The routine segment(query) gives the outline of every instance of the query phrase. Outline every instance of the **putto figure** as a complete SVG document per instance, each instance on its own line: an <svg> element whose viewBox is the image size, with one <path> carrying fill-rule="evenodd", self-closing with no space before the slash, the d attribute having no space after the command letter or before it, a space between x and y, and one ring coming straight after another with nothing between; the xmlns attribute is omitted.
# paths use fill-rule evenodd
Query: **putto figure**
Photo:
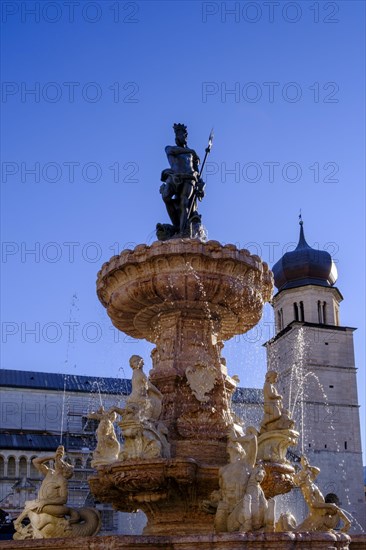
<svg viewBox="0 0 366 550"><path fill-rule="evenodd" d="M188 131L184 124L178 123L173 126L175 134L175 146L166 146L165 151L169 162L170 168L163 170L161 177L162 184L160 190L172 224L157 224L157 236L159 240L166 240L173 237L200 237L202 232L201 223L201 217L197 211L197 199L201 201L204 196L204 189L205 185L201 177L203 166L200 173L199 168L200 160L195 150L189 148L187 144ZM205 160L210 151L212 144L212 132L206 150Z"/></svg>

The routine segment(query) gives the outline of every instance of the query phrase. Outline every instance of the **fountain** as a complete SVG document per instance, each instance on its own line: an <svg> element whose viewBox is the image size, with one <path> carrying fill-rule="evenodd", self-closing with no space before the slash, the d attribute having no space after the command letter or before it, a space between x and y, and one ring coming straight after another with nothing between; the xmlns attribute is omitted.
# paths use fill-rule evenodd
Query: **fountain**
<svg viewBox="0 0 366 550"><path fill-rule="evenodd" d="M223 245L215 241L206 241L196 202L204 197L204 183L198 170L199 160L194 150L188 148L186 126L175 124L176 146L166 148L170 168L163 171L161 192L172 223L157 225L158 240L150 246L142 244L113 257L101 267L97 281L97 293L114 326L133 338L144 339L155 344L149 376L144 373L142 357L131 356L132 391L123 408L101 409L90 415L100 421L97 433L98 444L93 457L94 474L89 479L91 491L98 501L112 504L115 509L125 512L144 511L148 521L142 536L101 537L74 539L73 548L107 549L126 548L232 549L237 548L307 548L347 549L350 539L345 533L333 531L339 520L346 532L349 526L347 516L334 504L327 504L314 482L318 470L302 458L302 470L296 472L286 457L288 448L297 443L298 435L290 412L283 407L282 397L276 390L277 372L268 371L264 387L264 413L259 431L248 425L244 430L231 411L231 398L237 384L237 377L229 375L221 353L224 341L248 331L260 321L264 303L271 299L273 283L271 270L259 257L230 244ZM309 508L309 517L298 527L290 511L275 522L275 496L289 492L295 486L300 487ZM113 430L117 415L124 440L121 446ZM60 521L73 521L72 512L59 510ZM36 541L18 542L27 548L38 548ZM213 144L211 135L205 159ZM62 548L50 542L48 548Z"/></svg>
<svg viewBox="0 0 366 550"><path fill-rule="evenodd" d="M158 420L165 428L170 450L157 454L157 449L152 449L152 441L160 442L161 436L153 435L151 426L149 440L149 450L144 451L145 436L138 436L130 431L146 430L151 419L147 417L144 404L135 402L136 411L121 411L122 417L121 427L130 448L130 439L141 437L140 455L126 453L126 459L108 466L98 467L98 474L90 479L90 486L98 500L112 502L117 509L133 511L141 508L149 518L144 534L189 533L210 533L213 529L213 518L202 510L201 504L217 486L219 468L227 462L226 451L228 434L234 427L229 404L237 383L227 373L221 358L222 341L247 331L259 321L263 304L271 295L271 274L266 265L246 251L214 242L203 243L197 240L185 239L174 239L164 242L157 242L150 246L139 245L134 251L126 251L103 266L98 276L98 295L116 327L135 338L145 338L156 345L152 353L153 368L150 373L150 381L162 395L162 410Z"/></svg>

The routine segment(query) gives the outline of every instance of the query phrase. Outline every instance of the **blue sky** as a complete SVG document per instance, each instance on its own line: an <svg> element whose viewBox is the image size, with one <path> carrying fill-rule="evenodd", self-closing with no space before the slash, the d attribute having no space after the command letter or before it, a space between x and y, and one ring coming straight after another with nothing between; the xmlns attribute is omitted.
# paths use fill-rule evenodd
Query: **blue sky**
<svg viewBox="0 0 366 550"><path fill-rule="evenodd" d="M3 368L129 377L128 356L138 352L148 361L151 346L115 333L95 293L95 278L102 263L124 248L154 240L155 223L169 221L159 194L161 170L167 166L164 147L173 142L172 123L181 121L188 125L190 144L202 158L211 126L215 128L215 139L206 174L206 196L199 208L210 238L247 248L272 265L298 238L298 214L301 207L308 244L328 250L337 262L339 277L337 285L345 298L341 306L341 324L356 327L355 344L362 422L365 418L364 285L365 218L364 163L364 44L365 4L361 2L205 2L111 2L107 0L96 2L2 2L2 230L2 270ZM240 375L242 385L261 387L265 370L265 354L261 344L272 335L272 314L268 305L258 329L225 345L229 371Z"/></svg>

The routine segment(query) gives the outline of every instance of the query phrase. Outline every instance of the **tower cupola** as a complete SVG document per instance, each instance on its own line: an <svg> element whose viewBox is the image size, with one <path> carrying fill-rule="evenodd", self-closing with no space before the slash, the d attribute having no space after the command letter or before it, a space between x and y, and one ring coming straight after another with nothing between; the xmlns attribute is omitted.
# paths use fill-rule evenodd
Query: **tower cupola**
<svg viewBox="0 0 366 550"><path fill-rule="evenodd" d="M326 287L330 287L334 285L337 279L337 270L330 254L326 251L318 250L310 247L305 238L303 225L303 221L300 219L300 232L299 241L295 250L285 253L272 268L275 286L277 287L278 291L310 285L314 285Z"/></svg>

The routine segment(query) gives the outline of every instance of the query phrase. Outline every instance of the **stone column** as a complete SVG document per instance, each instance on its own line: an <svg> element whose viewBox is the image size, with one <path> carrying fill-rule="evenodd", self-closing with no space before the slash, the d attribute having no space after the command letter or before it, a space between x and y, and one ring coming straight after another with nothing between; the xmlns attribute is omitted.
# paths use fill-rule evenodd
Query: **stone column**
<svg viewBox="0 0 366 550"><path fill-rule="evenodd" d="M150 372L150 379L164 394L162 420L169 430L169 438L172 448L172 456L188 457L208 463L224 464L226 460L226 439L229 427L232 423L230 409L231 395L236 386L226 374L222 364L221 352L222 343L217 341L214 322L205 310L196 308L198 310L171 312L161 315L156 319L155 330L157 335L155 348L152 353L153 368Z"/></svg>

